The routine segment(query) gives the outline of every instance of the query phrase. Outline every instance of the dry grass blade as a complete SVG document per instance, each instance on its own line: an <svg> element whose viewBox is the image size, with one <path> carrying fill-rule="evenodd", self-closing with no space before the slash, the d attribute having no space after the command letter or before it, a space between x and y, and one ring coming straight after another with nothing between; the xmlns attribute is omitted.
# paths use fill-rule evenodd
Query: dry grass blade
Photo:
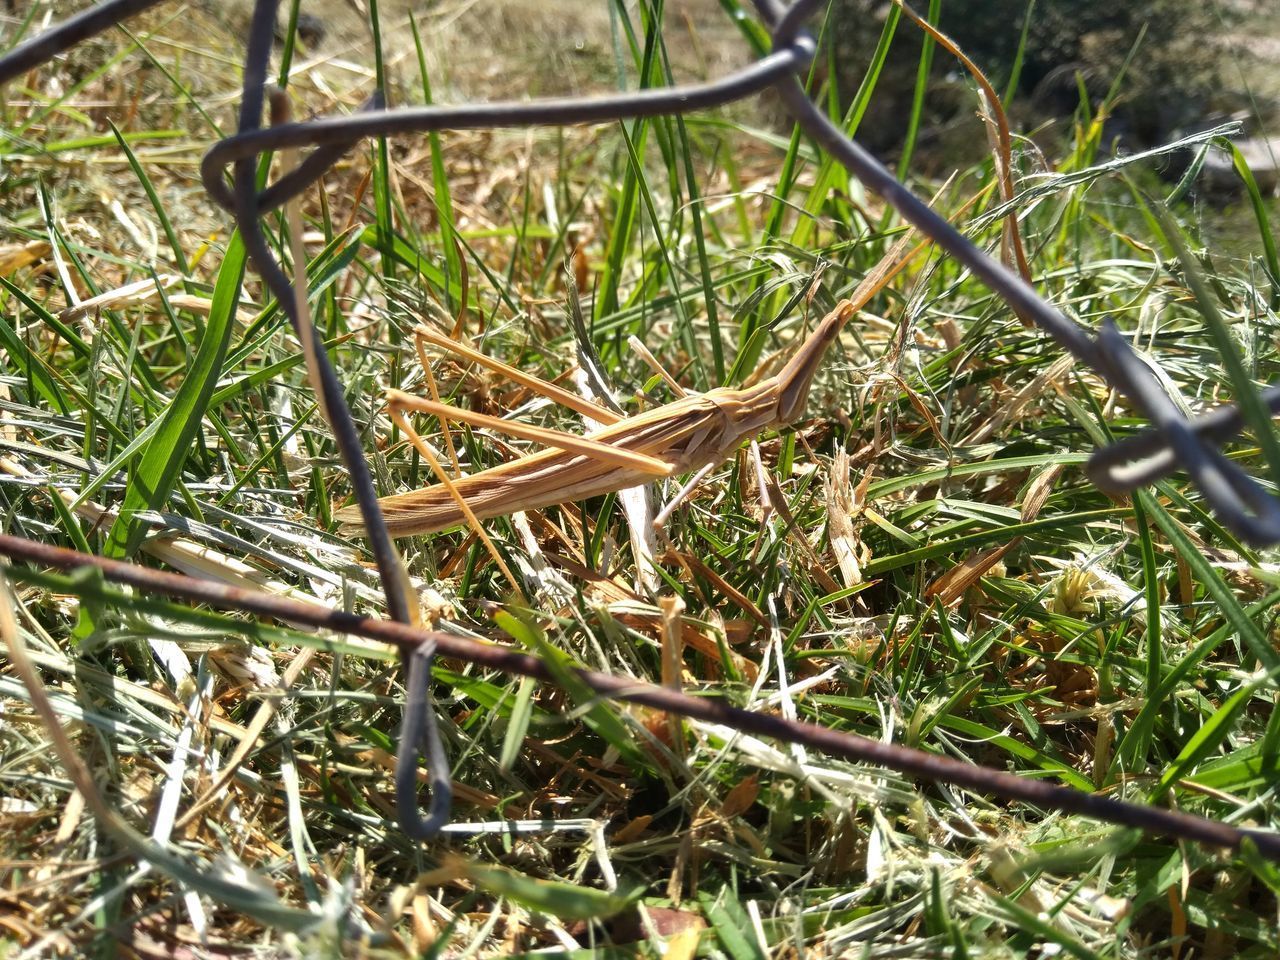
<svg viewBox="0 0 1280 960"><path fill-rule="evenodd" d="M912 266L846 324L818 373L801 420L733 443L732 412L700 407L713 387L753 388L779 372L834 304L876 288L901 221L849 178L826 142L758 127L751 107L541 135L490 130L408 137L349 151L312 186L285 197L342 150L275 157L260 210L270 254L295 268L292 292L251 269L233 297L231 221L190 178L209 142L232 129L244 68L244 3L173 5L30 71L8 90L0 268L0 493L5 532L93 554L139 476L138 455L192 381L212 390L168 455L176 485L137 516L143 555L122 589L37 552L11 567L20 637L43 691L0 646L0 954L170 957L220 953L467 956L794 955L1063 954L1131 960L1180 947L1184 956L1280 957L1269 865L1191 842L1238 843L1222 823L1252 829L1274 855L1275 690L1261 681L1280 600L1280 566L1221 528L1195 484L1171 474L1152 495L1110 500L1080 471L1090 448L1141 430L1140 416L1057 344L1021 327L966 255ZM821 68L806 86L809 105L867 142L908 130L907 186L974 243L1021 271L1016 225L1040 295L1094 328L1104 312L1189 406L1241 398L1143 199L1173 189L1177 216L1253 378L1280 378L1271 248L1254 223L1275 201L1235 213L1154 175L1230 127L1108 156L1114 134L1141 111L1133 89L1174 56L1162 38L1199 15L1175 0L1136 0L1114 18L1158 8L1142 41L1118 28L1094 37L1122 67L1033 84L1076 24L1113 16L1104 3L1042 0L1006 17L983 0L908 1L945 33L930 40L892 3L884 19L840 17L852 0L809 19ZM269 57L297 112L294 143L351 135L341 120L387 80L396 124L411 101L528 99L544 90L665 86L747 56L738 21L707 0L681 4L684 30L650 4L413 4L304 0L297 13L326 20L322 41L254 28L253 85ZM434 668L401 685L395 662L428 635L383 622L385 563L332 533L352 454L370 457L383 490L428 493L427 519L473 528L404 545L406 567L442 642ZM330 359L366 433L334 444L285 313L306 309ZM447 772L458 808L445 838L422 849L396 813L438 798ZM446 759L414 758L404 707L407 692L437 700ZM492 521L475 514L576 495L565 484L632 489ZM638 411L682 398L670 424L640 421L636 436L595 437ZM568 430L582 446L499 437L506 420ZM68 772L41 691L99 793L82 793ZM49 0L0 13L15 42L39 28ZM580 888L610 895L641 883L643 902L610 918ZM395 411L425 442L378 412L390 387L436 404ZM1088 819L1093 803L1131 823L1164 822L1172 841ZM153 568L187 571L188 606L164 599ZM293 940L254 880L316 932ZM503 419L444 429L446 401ZM617 408L609 383L656 389L662 398ZM325 605L292 622L263 592ZM480 867L427 876L446 845ZM150 845L99 826L101 801ZM230 331L222 368L191 364ZM1253 473L1256 434L1226 452ZM677 474L695 448L728 458ZM508 460L526 476L464 477ZM1013 106L1007 126L978 62ZM381 48L371 49L368 12L381 8ZM991 51L1026 44L1021 68ZM528 598L515 601L491 548Z"/></svg>
<svg viewBox="0 0 1280 960"><path fill-rule="evenodd" d="M14 614L15 599L7 577L0 576L0 637L3 641L11 664L22 680L50 738L52 748L78 792L104 832L142 864L158 868L178 882L218 898L283 929L303 930L313 925L317 918L308 912L287 907L278 900L269 884L249 876L237 876L235 871L208 871L189 863L173 851L142 835L116 812L103 796L89 768L74 746L19 633Z"/></svg>
<svg viewBox="0 0 1280 960"><path fill-rule="evenodd" d="M958 60L980 88L984 112L994 129L994 135L989 131L1002 202L1009 203L1015 194L1012 154L1012 138L1008 119L999 95L981 69L952 40L916 12L903 0L894 0L895 4L921 29ZM1032 277L1021 236L1016 212L1011 212L1003 221L1002 229L1006 260L1010 260L1024 280L1031 284Z"/></svg>

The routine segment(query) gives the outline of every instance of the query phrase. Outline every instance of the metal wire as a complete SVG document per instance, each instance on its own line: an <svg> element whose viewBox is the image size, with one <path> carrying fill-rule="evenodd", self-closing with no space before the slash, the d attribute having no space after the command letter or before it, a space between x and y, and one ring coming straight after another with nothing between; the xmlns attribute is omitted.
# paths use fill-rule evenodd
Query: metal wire
<svg viewBox="0 0 1280 960"><path fill-rule="evenodd" d="M738 709L715 697L691 695L624 677L575 668L574 678L600 695L809 748L855 762L873 763L921 780L957 784L969 790L1090 817L1097 820L1222 848L1237 849L1247 837L1265 857L1280 862L1280 834L1272 831L1240 828L1172 809L1134 804L959 760L768 713ZM100 570L105 580L130 585L146 596L166 595L227 610L241 611L298 626L359 636L394 645L407 655L432 647L445 656L504 673L557 682L553 671L541 660L502 644L486 643L389 621L363 617L311 603L89 555L0 533L0 554L40 567ZM64 582L51 583L47 573L11 566L7 576L51 588L66 589Z"/></svg>
<svg viewBox="0 0 1280 960"><path fill-rule="evenodd" d="M824 0L799 0L787 8L776 0L752 0L772 36L772 53L717 82L594 98L385 110L380 93L358 114L262 128L263 97L278 0L256 0L246 56L241 114L238 132L214 145L202 162L202 179L212 198L233 213L255 267L297 329L293 290L263 234L262 217L312 185L360 139L453 129L594 123L707 108L772 87L807 135L1002 298L1017 316L1033 322L1124 396L1153 423L1148 430L1096 452L1086 469L1091 481L1107 493L1125 493L1182 468L1226 527L1244 542L1261 547L1280 542L1280 501L1223 454L1220 448L1241 432L1246 421L1238 405L1223 406L1194 418L1186 418L1165 393L1152 373L1110 322L1095 335L1054 308L1017 275L984 252L900 183L885 167L837 128L809 99L799 78L815 53L814 41L802 29ZM431 648L407 660L407 705L397 766L397 804L407 833L424 838L448 818L448 774L429 702ZM409 613L400 589L395 555L339 381L318 344L322 393L342 459L349 472L394 619L407 624ZM0 84L113 23L156 4L160 0L110 0L18 47L0 59ZM315 147L302 164L261 190L255 174L262 155L285 147ZM422 744L432 776L432 809L425 820L416 810L417 749ZM1273 414L1280 412L1279 384L1264 391L1260 399Z"/></svg>
<svg viewBox="0 0 1280 960"><path fill-rule="evenodd" d="M0 86L46 62L80 42L105 30L124 20L159 4L162 0L107 0L18 45L0 58Z"/></svg>
<svg viewBox="0 0 1280 960"><path fill-rule="evenodd" d="M243 130L215 145L204 158L201 175L212 197L230 209L235 206L222 170L229 164L270 150L310 145L321 148L301 167L281 178L259 196L260 209L270 209L312 184L354 139L454 129L600 122L688 110L724 103L772 86L802 129L860 180L1000 296L1019 317L1033 322L1130 401L1155 424L1152 429L1097 452L1086 469L1091 480L1107 493L1123 494L1180 468L1186 471L1226 527L1244 542L1261 547L1280 542L1280 501L1220 452L1220 447L1240 433L1245 421L1235 404L1189 420L1171 404L1124 338L1090 332L1058 311L1017 275L982 250L898 181L884 166L843 133L809 99L798 77L814 54L813 42L801 27L822 6L821 0L799 0L788 8L758 0L756 5L766 23L772 24L772 53L744 70L712 83L598 98L365 111L353 117L334 117L262 130ZM1280 385L1262 395L1270 411L1280 413Z"/></svg>
<svg viewBox="0 0 1280 960"><path fill-rule="evenodd" d="M262 226L255 157L247 155L234 161L234 215L247 252L299 337L311 337L323 402L341 459L348 469L383 587L390 617L397 622L412 624L414 605L407 594L406 578L385 523L357 429L318 329L302 327L294 287L271 251ZM431 648L406 657L407 703L397 759L397 809L403 829L414 838L429 839L447 822L451 801L447 763L435 724L428 682ZM250 136L261 124L268 66L274 35L277 0L258 0L255 6L245 63L239 131ZM417 745L423 744L435 785L444 784L443 796L436 790L428 817L421 817L416 797ZM411 783L415 788L411 794L406 789Z"/></svg>

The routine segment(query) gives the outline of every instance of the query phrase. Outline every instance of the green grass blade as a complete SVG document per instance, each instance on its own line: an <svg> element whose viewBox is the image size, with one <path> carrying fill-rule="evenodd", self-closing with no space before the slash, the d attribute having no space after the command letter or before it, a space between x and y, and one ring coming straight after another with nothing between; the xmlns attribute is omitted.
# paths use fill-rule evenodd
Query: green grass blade
<svg viewBox="0 0 1280 960"><path fill-rule="evenodd" d="M1280 675L1280 654L1275 651L1270 641L1256 625L1227 586L1218 571L1186 534L1181 525L1159 503L1156 499L1143 491L1134 493L1146 512L1154 518L1178 554L1187 565L1195 578L1205 589L1246 647L1268 673L1274 676Z"/></svg>
<svg viewBox="0 0 1280 960"><path fill-rule="evenodd" d="M432 204L440 226L440 239L446 265L447 282L443 289L446 308L452 316L461 306L465 292L461 290L462 265L455 236L455 215L440 137L436 130L428 133L430 151L433 189ZM434 103L426 60L426 55L419 32L416 16L410 10L409 21L417 56L419 74L425 105Z"/></svg>
<svg viewBox="0 0 1280 960"><path fill-rule="evenodd" d="M190 268L178 234L150 178L133 151L127 138L122 135L115 125L111 124L110 128L121 151L125 156L138 182L143 189L157 217L173 255L175 263L180 273L185 277L190 276Z"/></svg>
<svg viewBox="0 0 1280 960"><path fill-rule="evenodd" d="M218 380L229 344L246 263L245 250L236 233L228 245L215 287L205 335L186 377L162 419L156 434L147 445L136 468L132 471L120 513L108 534L104 549L106 556L128 557L136 550L145 529L133 518L139 511L161 509L176 484Z"/></svg>
<svg viewBox="0 0 1280 960"><path fill-rule="evenodd" d="M1158 201L1147 199L1147 204L1160 228L1162 235L1181 263L1221 362L1226 371L1237 402L1262 451L1270 469L1272 482L1280 488L1280 443L1272 424L1272 417L1262 400L1259 390L1245 368L1235 340L1218 306L1217 299L1199 262L1191 254L1183 240L1181 228L1175 223L1165 206Z"/></svg>
<svg viewBox="0 0 1280 960"><path fill-rule="evenodd" d="M1227 140L1226 144L1231 152L1234 167L1244 183L1247 196L1258 226L1259 236L1263 246L1265 264L1270 277L1271 291L1270 306L1274 309L1280 306L1280 254L1271 224L1271 215L1267 204L1262 195L1249 163L1236 144Z"/></svg>
<svg viewBox="0 0 1280 960"><path fill-rule="evenodd" d="M766 960L755 938L751 921L737 896L729 886L725 884L715 896L708 891L698 891L698 899L704 913L715 932L723 948L733 960Z"/></svg>
<svg viewBox="0 0 1280 960"><path fill-rule="evenodd" d="M917 75L910 113L907 119L907 130L897 170L898 180L907 180L922 123L922 119L936 42L931 34L925 34L922 38L922 45L917 64ZM938 24L942 6L941 0L931 0L926 18L929 23L934 26Z"/></svg>

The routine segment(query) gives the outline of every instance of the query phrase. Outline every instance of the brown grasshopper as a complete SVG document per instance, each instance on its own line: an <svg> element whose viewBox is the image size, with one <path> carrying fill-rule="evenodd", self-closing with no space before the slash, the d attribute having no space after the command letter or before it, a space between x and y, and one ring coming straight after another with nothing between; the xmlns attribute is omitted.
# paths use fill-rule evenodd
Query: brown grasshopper
<svg viewBox="0 0 1280 960"><path fill-rule="evenodd" d="M856 290L825 316L779 373L747 388L723 387L682 398L629 417L620 416L427 329L418 328L419 350L424 340L505 375L606 426L584 436L519 424L391 390L387 402L395 422L405 428L421 451L425 447L402 415L406 410L487 428L549 447L463 478L379 499L388 531L394 538L431 533L490 518L598 496L666 477L696 471L727 460L743 443L767 429L790 424L803 415L812 381L829 346L836 340L846 322L927 244L920 244L903 256L909 235L903 238ZM345 532L358 532L363 528L357 507L348 506L335 513Z"/></svg>

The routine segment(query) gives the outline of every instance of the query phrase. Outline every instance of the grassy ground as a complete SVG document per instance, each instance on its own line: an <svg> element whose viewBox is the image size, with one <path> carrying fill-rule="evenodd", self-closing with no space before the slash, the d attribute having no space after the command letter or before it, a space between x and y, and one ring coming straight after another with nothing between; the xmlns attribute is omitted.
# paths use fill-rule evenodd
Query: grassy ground
<svg viewBox="0 0 1280 960"><path fill-rule="evenodd" d="M1278 952L1277 868L751 740L442 661L434 686L456 781L455 828L419 847L393 823L390 770L404 693L390 651L129 597L90 580L13 574L18 631L106 805L186 859L145 861L91 816L95 798L75 790L7 657L0 674L0 953L36 956L443 956L486 955L993 957L1274 957ZM801 422L761 440L764 486L745 452L717 470L673 516L649 564L614 496L486 524L531 601L522 608L484 550L464 532L403 541L405 560L442 630L551 646L575 663L658 683L674 650L686 689L1070 786L1254 825L1280 826L1276 555L1239 544L1178 478L1131 502L1107 499L1085 481L1080 467L1100 438L1142 427L1125 405L946 259L929 254L872 303L829 355ZM3 109L0 466L6 531L376 613L382 601L360 540L337 535L332 515L350 494L284 319L249 273L236 310L229 221L202 196L195 170L202 151L233 121L242 37L224 13L175 3L10 86ZM627 342L634 334L689 388L743 382L775 367L826 309L851 291L902 234L896 220L790 132L751 127L737 110L604 129L446 135L360 148L305 199L313 300L385 493L426 485L430 476L382 408L387 387L424 388L407 332L423 318L460 326L484 351L569 386L578 349L565 306L579 284L592 347L617 398L632 411L671 396ZM1084 122L1061 157L1020 156L1021 220L1038 288L1090 326L1111 314L1193 407L1232 395L1204 311L1216 307L1256 381L1277 378L1274 294L1265 277L1265 229L1251 223L1255 258L1224 257L1188 227L1215 301L1200 305L1145 193L1097 157L1099 126ZM580 432L576 418L477 368L437 359L434 372L452 403ZM349 110L371 91L373 56L300 59L289 84L299 113ZM995 250L991 162L918 187ZM605 71L635 86L646 23L637 12L613 21ZM164 447L179 387L206 378L193 441ZM461 444L466 470L501 462L523 446L477 430ZM415 50L390 52L395 103L424 99ZM180 468L165 509L132 512L159 463ZM449 60L449 10L420 21L435 59ZM163 289L76 310L90 298L156 277ZM134 546L114 514L124 507L147 536ZM219 336L228 339L220 370L203 365ZM1241 441L1234 455L1256 467L1261 454ZM669 11L667 31L696 37Z"/></svg>

